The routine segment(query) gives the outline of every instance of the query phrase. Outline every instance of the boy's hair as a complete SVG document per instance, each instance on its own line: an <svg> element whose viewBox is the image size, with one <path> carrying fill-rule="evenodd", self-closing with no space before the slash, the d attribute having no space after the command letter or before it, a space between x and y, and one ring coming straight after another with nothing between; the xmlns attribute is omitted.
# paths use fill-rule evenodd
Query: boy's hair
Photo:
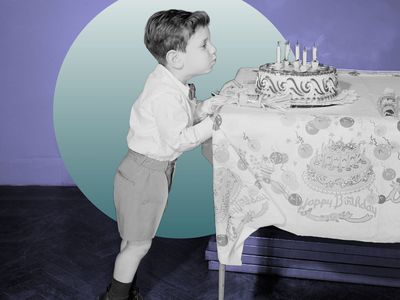
<svg viewBox="0 0 400 300"><path fill-rule="evenodd" d="M177 50L185 52L188 40L194 33L197 27L200 26L204 27L209 25L210 20L208 14L203 11L190 12L181 10L171 9L157 12L150 17L146 25L144 38L144 42L147 48L160 64L166 65L166 54L171 50Z"/></svg>

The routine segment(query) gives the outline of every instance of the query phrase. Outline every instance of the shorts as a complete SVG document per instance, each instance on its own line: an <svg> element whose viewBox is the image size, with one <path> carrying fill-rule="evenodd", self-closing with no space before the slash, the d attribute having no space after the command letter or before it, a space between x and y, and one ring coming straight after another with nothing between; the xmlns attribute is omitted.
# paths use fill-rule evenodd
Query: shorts
<svg viewBox="0 0 400 300"><path fill-rule="evenodd" d="M153 239L158 228L167 203L168 194L171 186L173 174L175 166L175 161L159 161L133 151L129 150L119 166L115 175L114 182L114 200L116 211L118 229L122 239L134 242L147 241Z"/></svg>

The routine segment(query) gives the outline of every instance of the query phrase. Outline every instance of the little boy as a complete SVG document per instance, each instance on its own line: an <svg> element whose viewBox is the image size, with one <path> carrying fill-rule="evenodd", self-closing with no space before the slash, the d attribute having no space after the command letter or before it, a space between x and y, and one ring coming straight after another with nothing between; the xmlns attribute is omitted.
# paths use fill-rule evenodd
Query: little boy
<svg viewBox="0 0 400 300"><path fill-rule="evenodd" d="M114 181L114 199L117 216L118 229L122 239L120 251L116 258L112 283L108 286L107 291L100 299L118 300L127 299L142 299L133 281L139 264L149 249L158 227L166 205L176 160L183 152L194 148L210 138L212 134L214 100L199 101L193 100L193 85L187 83L192 77L210 72L216 61L216 49L211 42L209 28L209 16L203 11L190 12L179 10L159 11L151 16L146 25L144 41L147 48L159 63L153 72L149 75L142 92L132 108L130 120L130 127L127 138L129 151L119 166Z"/></svg>

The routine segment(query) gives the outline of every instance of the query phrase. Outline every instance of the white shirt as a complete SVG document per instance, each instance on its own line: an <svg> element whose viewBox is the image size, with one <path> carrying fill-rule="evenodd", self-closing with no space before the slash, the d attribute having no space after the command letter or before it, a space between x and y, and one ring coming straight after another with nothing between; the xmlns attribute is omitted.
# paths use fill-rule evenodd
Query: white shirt
<svg viewBox="0 0 400 300"><path fill-rule="evenodd" d="M211 137L213 121L206 115L210 113L211 105L210 101L204 101L190 100L188 97L190 88L174 77L172 73L163 66L159 64L155 69L148 77L142 92L132 107L130 119L130 127L127 138L128 146L132 150L145 155L151 158L162 161L171 161L180 156L183 152L194 148Z"/></svg>

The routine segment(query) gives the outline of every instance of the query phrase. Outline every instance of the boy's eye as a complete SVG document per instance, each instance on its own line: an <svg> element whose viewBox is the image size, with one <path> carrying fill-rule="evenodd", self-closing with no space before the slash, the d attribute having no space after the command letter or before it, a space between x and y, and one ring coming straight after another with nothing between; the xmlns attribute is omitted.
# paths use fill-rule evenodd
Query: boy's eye
<svg viewBox="0 0 400 300"><path fill-rule="evenodd" d="M207 44L205 43L201 46L204 48L206 48Z"/></svg>

